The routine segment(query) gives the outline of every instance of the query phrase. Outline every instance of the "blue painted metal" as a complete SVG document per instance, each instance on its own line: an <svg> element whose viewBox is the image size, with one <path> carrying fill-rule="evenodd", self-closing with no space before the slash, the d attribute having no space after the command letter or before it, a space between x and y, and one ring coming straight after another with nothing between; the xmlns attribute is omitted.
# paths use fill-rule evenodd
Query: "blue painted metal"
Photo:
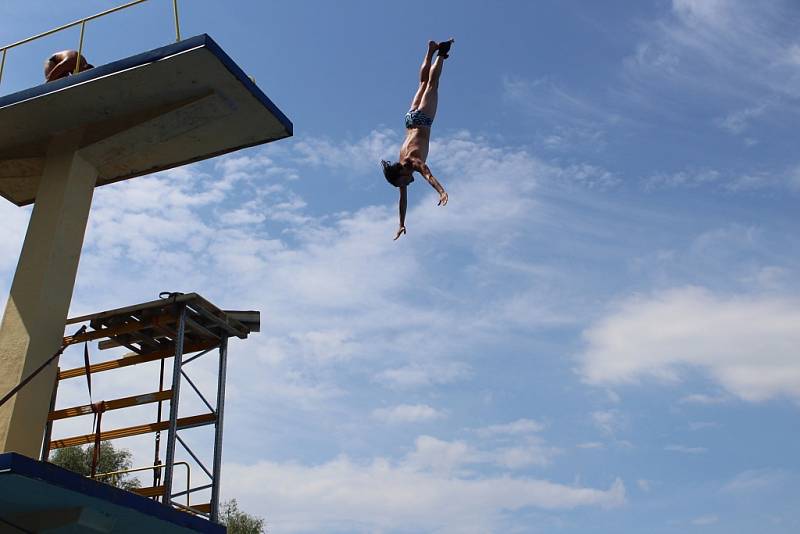
<svg viewBox="0 0 800 534"><path fill-rule="evenodd" d="M78 507L88 507L117 519L113 533L126 534L137 534L142 532L165 533L194 532L214 534L225 534L225 527L161 504L152 500L82 476L46 462L37 461L15 453L0 454L0 518L6 519L17 514L44 513L50 510Z"/></svg>

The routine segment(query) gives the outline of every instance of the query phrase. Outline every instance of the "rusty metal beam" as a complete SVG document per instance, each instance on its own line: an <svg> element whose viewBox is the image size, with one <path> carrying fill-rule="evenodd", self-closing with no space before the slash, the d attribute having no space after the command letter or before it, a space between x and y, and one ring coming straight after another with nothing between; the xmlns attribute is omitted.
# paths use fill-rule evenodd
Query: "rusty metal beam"
<svg viewBox="0 0 800 534"><path fill-rule="evenodd" d="M172 394L171 390L165 390L156 392L106 401L104 402L105 411L115 410L135 406L161 401L168 400L171 398ZM84 415L88 415L93 413L92 404L77 406L51 412L48 419L51 421Z"/></svg>
<svg viewBox="0 0 800 534"><path fill-rule="evenodd" d="M205 503L201 504L195 504L190 506L191 509L198 512L203 514L207 514L210 513L211 507L211 503Z"/></svg>
<svg viewBox="0 0 800 534"><path fill-rule="evenodd" d="M101 432L100 437L101 441L117 439L150 433L158 431L163 431L169 427L169 421L164 421L160 423L154 423L139 425ZM211 424L215 423L216 417L214 414L203 414L199 415L181 418L177 420L177 429L182 429L189 428ZM87 444L95 442L95 433L77 436L51 441L50 448L55 449Z"/></svg>
<svg viewBox="0 0 800 534"><path fill-rule="evenodd" d="M151 328L159 324L169 324L176 321L176 317L170 314L156 315L146 321L132 321L116 326L91 330L83 334L75 336L68 336L64 337L64 343L68 345L105 338L136 332L147 328ZM163 317L169 319L168 321L162 321Z"/></svg>
<svg viewBox="0 0 800 534"><path fill-rule="evenodd" d="M120 346L123 346L136 353L137 354L143 354L145 349L132 345L133 341L128 340L128 339L121 336L109 336L110 340L112 340Z"/></svg>
<svg viewBox="0 0 800 534"><path fill-rule="evenodd" d="M101 372L137 364L149 362L173 356L175 348L172 346L161 350L134 356L127 356L120 359L103 362L91 365L89 369L89 373L94 373ZM184 346L184 354L196 352L214 348L218 346L218 342L206 341L208 342L191 343ZM60 380L82 376L86 375L86 370L84 366L61 371L58 376Z"/></svg>
<svg viewBox="0 0 800 534"><path fill-rule="evenodd" d="M187 316L186 322L190 329L204 336L216 339L220 339L220 336L211 331L207 328L194 320L188 317Z"/></svg>
<svg viewBox="0 0 800 534"><path fill-rule="evenodd" d="M141 488L132 488L130 491L145 497L150 497L163 496L165 493L165 486L162 485L160 486Z"/></svg>

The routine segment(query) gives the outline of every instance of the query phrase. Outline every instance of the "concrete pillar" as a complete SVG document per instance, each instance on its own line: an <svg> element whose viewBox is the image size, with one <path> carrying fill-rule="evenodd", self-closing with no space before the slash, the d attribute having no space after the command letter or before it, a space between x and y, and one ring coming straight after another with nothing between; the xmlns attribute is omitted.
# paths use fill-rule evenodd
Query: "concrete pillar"
<svg viewBox="0 0 800 534"><path fill-rule="evenodd" d="M82 158L78 150L82 132L74 131L54 137L48 149L44 170L0 329L0 394L4 394L45 361L60 347L72 294L97 174L96 169ZM0 409L0 452L17 452L32 458L38 458L48 413L57 364L53 363Z"/></svg>

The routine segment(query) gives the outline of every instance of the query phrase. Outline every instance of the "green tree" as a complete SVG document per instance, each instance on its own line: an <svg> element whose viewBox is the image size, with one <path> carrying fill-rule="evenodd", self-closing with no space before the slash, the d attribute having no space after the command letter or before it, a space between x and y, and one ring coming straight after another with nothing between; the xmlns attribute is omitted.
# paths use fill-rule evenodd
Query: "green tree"
<svg viewBox="0 0 800 534"><path fill-rule="evenodd" d="M264 519L250 515L243 511L239 510L237 501L233 499L222 503L220 510L220 519L223 524L227 526L227 530L228 534L265 534Z"/></svg>
<svg viewBox="0 0 800 534"><path fill-rule="evenodd" d="M84 448L76 446L57 449L50 457L50 462L54 464L88 477L91 473L91 466L94 450L94 445L90 445ZM132 453L126 449L115 449L109 441L103 441L100 445L99 459L96 471L99 474L129 469L132 465ZM98 480L126 490L141 487L138 479L132 478L123 473L106 477L98 477Z"/></svg>

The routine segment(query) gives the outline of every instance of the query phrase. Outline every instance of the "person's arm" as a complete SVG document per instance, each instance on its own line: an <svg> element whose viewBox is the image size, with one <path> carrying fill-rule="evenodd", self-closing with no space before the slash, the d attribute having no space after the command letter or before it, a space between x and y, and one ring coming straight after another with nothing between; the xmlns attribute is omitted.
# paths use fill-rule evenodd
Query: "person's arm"
<svg viewBox="0 0 800 534"><path fill-rule="evenodd" d="M439 194L440 198L438 204L442 206L446 205L448 201L448 195L443 187L433 175L426 163L420 160L417 160L413 162L414 169L422 175Z"/></svg>
<svg viewBox="0 0 800 534"><path fill-rule="evenodd" d="M397 240L402 234L407 233L404 225L407 206L407 186L400 186L399 217L400 221L399 228L393 240Z"/></svg>
<svg viewBox="0 0 800 534"><path fill-rule="evenodd" d="M75 56L67 55L57 63L46 77L47 82L62 78L68 75L74 74L76 64L75 63L77 55ZM84 57L80 57L80 72L90 69L95 67L86 61Z"/></svg>

